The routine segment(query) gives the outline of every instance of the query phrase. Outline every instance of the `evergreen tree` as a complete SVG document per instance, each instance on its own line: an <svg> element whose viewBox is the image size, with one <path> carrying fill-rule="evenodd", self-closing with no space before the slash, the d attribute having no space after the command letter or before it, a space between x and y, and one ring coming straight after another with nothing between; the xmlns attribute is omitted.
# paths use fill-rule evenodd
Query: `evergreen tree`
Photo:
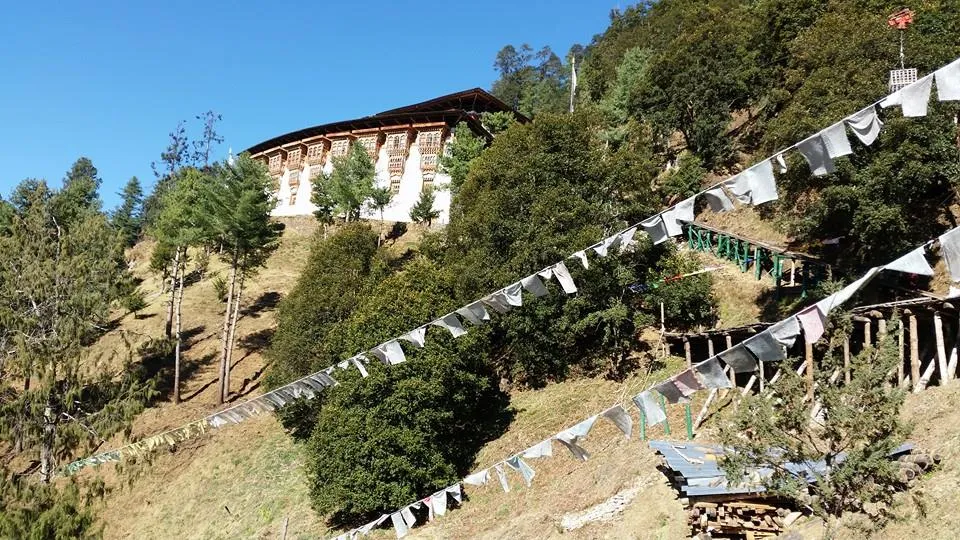
<svg viewBox="0 0 960 540"><path fill-rule="evenodd" d="M454 130L453 136L448 151L440 156L440 170L451 177L450 186L451 192L455 195L466 179L470 164L484 150L485 140L475 135L468 125L464 123L459 123Z"/></svg>
<svg viewBox="0 0 960 540"><path fill-rule="evenodd" d="M511 45L504 46L497 54L493 67L499 72L499 77L492 87L492 93L512 108L526 115L534 116L541 113L560 113L568 110L569 81L570 70L548 46L535 53L528 44L524 44L518 49Z"/></svg>
<svg viewBox="0 0 960 540"><path fill-rule="evenodd" d="M143 193L139 180L134 176L129 180L120 194L122 199L120 206L113 212L112 221L115 228L121 233L126 246L130 247L134 245L138 239L141 231L142 217Z"/></svg>
<svg viewBox="0 0 960 540"><path fill-rule="evenodd" d="M202 130L200 139L193 141L193 151L191 155L191 159L195 167L202 169L209 167L215 146L222 143L224 139L216 130L216 126L218 122L222 121L222 116L211 110L195 117L202 123Z"/></svg>
<svg viewBox="0 0 960 540"><path fill-rule="evenodd" d="M0 371L4 386L17 379L23 383L2 406L0 435L15 447L38 450L41 479L49 482L57 462L77 449L88 449L124 426L152 393L139 383L135 373L126 367L116 379L110 372L98 370L85 355L84 347L96 338L108 316L111 303L119 296L125 268L121 241L102 213L91 204L97 196L77 197L79 180L73 180L60 191L52 191L42 182L27 182L18 187L14 212L8 234L0 236L0 343L4 343ZM82 175L74 177L87 180L93 177Z"/></svg>
<svg viewBox="0 0 960 540"><path fill-rule="evenodd" d="M772 495L793 499L797 504L809 507L832 529L835 519L850 511L862 511L867 504L876 505L878 515L887 517L896 487L900 484L897 464L887 457L906 437L908 429L900 418L900 408L904 399L904 391L888 385L889 375L900 361L895 331L881 336L877 347L868 347L851 360L851 381L832 380L832 371L843 368L843 360L839 350L845 336L836 336L826 358L815 372L814 404L808 399L809 383L790 369L777 384L775 400L766 395L747 395L737 408L736 413L721 429L721 441L733 450L721 464L731 482L737 483L751 470L762 467L771 470L773 474L763 482ZM787 463L812 463L823 461L829 470L814 474L814 481L810 484L787 468ZM811 418L811 407L816 409L815 418Z"/></svg>
<svg viewBox="0 0 960 540"><path fill-rule="evenodd" d="M190 167L178 172L174 187L163 195L160 212L153 227L152 232L158 243L173 251L171 290L173 310L174 366L173 400L176 405L180 400L180 383L182 307L188 249L211 239L212 233L208 218L203 211L204 203L202 199L206 194L204 186L208 181L208 177L197 169Z"/></svg>
<svg viewBox="0 0 960 540"><path fill-rule="evenodd" d="M337 157L333 159L333 171L329 174L321 173L313 184L314 192L311 197L312 201L328 202L332 204L332 210L335 215L343 215L347 222L358 219L363 205L374 192L375 166L364 148L358 144L353 144L346 156Z"/></svg>
<svg viewBox="0 0 960 540"><path fill-rule="evenodd" d="M233 165L220 164L216 168L201 202L203 214L209 218L212 234L224 244L224 255L230 266L227 301L221 338L220 369L220 403L229 397L229 374L244 279L265 263L267 258L278 246L282 225L271 221L270 213L276 205L270 188L272 181L265 165L252 159L247 155L240 155Z"/></svg>
<svg viewBox="0 0 960 540"><path fill-rule="evenodd" d="M367 205L370 209L379 211L380 219L378 238L378 247L382 241L383 232L384 214L385 209L389 206L393 198L393 193L390 188L386 187L372 189Z"/></svg>
<svg viewBox="0 0 960 540"><path fill-rule="evenodd" d="M416 223L425 224L429 227L434 219L440 216L440 212L434 209L435 197L433 193L433 189L428 187L422 190L417 201L410 211L410 218Z"/></svg>

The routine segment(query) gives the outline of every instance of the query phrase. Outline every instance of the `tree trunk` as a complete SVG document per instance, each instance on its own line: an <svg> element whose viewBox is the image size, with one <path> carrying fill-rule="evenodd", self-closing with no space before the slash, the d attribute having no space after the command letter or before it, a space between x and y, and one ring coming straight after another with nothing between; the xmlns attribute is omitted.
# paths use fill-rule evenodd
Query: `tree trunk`
<svg viewBox="0 0 960 540"><path fill-rule="evenodd" d="M229 390L230 374L237 322L239 313L240 300L242 294L244 278L242 272L237 287L236 295L233 304L230 325L230 329L228 334L227 353L226 352L224 394L223 399L227 400L229 396Z"/></svg>
<svg viewBox="0 0 960 540"><path fill-rule="evenodd" d="M40 453L40 472L42 482L49 483L53 476L54 460L54 454L53 450L55 435L55 421L52 403L52 394L44 410L44 422Z"/></svg>
<svg viewBox="0 0 960 540"><path fill-rule="evenodd" d="M180 262L180 251L178 248L175 253L175 257L173 263L173 272L170 281L170 298L166 314L165 329L165 334L167 338L172 338L172 331L174 307L176 292L176 283L177 273Z"/></svg>
<svg viewBox="0 0 960 540"><path fill-rule="evenodd" d="M227 352L227 347L231 317L232 300L235 292L237 260L235 256L231 265L230 280L221 339L221 348L219 372L220 378L219 385L220 393L219 391L218 403L222 404L225 400L227 384L226 378L227 372L226 368Z"/></svg>
<svg viewBox="0 0 960 540"><path fill-rule="evenodd" d="M15 431L14 436L14 453L18 454L23 451L22 422L22 420L18 418L14 428ZM23 388L24 395L30 390L30 381L29 374L27 374L24 379ZM24 418L29 412L28 407L25 407L24 414Z"/></svg>
<svg viewBox="0 0 960 540"><path fill-rule="evenodd" d="M378 247L380 247L382 242L383 234L384 214L382 209L381 208L380 215L381 217L379 226L378 239Z"/></svg>
<svg viewBox="0 0 960 540"><path fill-rule="evenodd" d="M185 264L181 264L178 268L179 277L178 282L176 299L175 320L175 340L176 338L175 351L174 382L173 389L173 398L174 404L180 404L180 374L181 358L182 340L181 336L182 324L182 305L184 285Z"/></svg>

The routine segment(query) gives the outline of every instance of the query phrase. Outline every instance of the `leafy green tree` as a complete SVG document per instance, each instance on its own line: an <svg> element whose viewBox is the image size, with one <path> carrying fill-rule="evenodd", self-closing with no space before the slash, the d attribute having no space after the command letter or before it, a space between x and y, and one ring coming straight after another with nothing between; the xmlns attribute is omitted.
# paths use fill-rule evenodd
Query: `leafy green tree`
<svg viewBox="0 0 960 540"><path fill-rule="evenodd" d="M434 219L439 218L440 212L433 209L435 198L432 188L427 188L422 190L418 199L410 211L410 218L416 223L425 224L429 227Z"/></svg>
<svg viewBox="0 0 960 540"><path fill-rule="evenodd" d="M73 480L61 488L50 485L35 483L26 478L13 475L4 468L0 473L0 505L4 510L0 515L0 537L6 538L39 539L64 538L85 539L93 539L102 537L102 525L97 527L96 518L91 503L99 494L100 486L85 491Z"/></svg>
<svg viewBox="0 0 960 540"><path fill-rule="evenodd" d="M154 223L152 233L159 243L170 247L173 251L173 255L170 302L173 308L174 368L173 400L176 405L180 402L180 384L182 308L188 249L211 239L213 235L212 227L207 216L203 210L205 206L203 199L208 192L203 188L209 181L209 177L197 169L189 167L178 172L174 187L165 193L161 202L161 210Z"/></svg>
<svg viewBox="0 0 960 540"><path fill-rule="evenodd" d="M322 208L330 208L329 204L332 203L332 210L335 215L343 215L346 222L359 219L362 207L372 194L374 189L375 166L364 148L360 145L354 143L346 156L333 158L333 169L330 174L322 173L313 184L313 193L310 200Z"/></svg>
<svg viewBox="0 0 960 540"><path fill-rule="evenodd" d="M869 347L851 360L852 377L849 383L832 380L831 372L844 366L838 349L843 340L835 338L824 364L815 371L815 395L816 419L811 419L811 404L807 396L809 383L789 369L777 385L775 400L763 395L747 396L738 408L733 418L721 427L721 441L734 450L722 464L731 482L739 482L747 472L759 467L769 468L773 474L763 482L771 494L792 499L799 505L808 506L832 528L837 518L850 511L862 511L867 504L878 505L880 515L889 517L889 506L899 482L897 464L886 457L903 442L909 431L899 416L905 392L888 384L889 374L900 360L897 348L896 330L881 337L878 347ZM811 485L790 471L785 464L823 461L829 470L816 475Z"/></svg>
<svg viewBox="0 0 960 540"><path fill-rule="evenodd" d="M265 165L244 154L236 159L233 165L220 164L215 169L211 178L205 185L206 189L201 201L202 212L209 220L211 234L223 243L224 251L223 255L230 265L229 287L221 337L220 372L220 403L229 397L230 364L235 338L235 333L244 279L265 264L268 257L278 247L283 225L270 220L270 213L276 205L270 189L272 182Z"/></svg>
<svg viewBox="0 0 960 540"><path fill-rule="evenodd" d="M126 425L152 393L126 365L116 379L110 371L96 369L96 358L87 358L84 347L98 337L125 280L122 242L99 209L89 203L98 197L77 197L76 181L71 181L61 191L52 191L42 182L27 182L18 187L13 217L8 234L0 236L0 341L3 345L0 366L4 387L15 379L23 382L0 407L0 435L14 446L39 451L41 480L50 481L57 462L79 448L90 448Z"/></svg>
<svg viewBox="0 0 960 540"><path fill-rule="evenodd" d="M113 212L112 223L121 233L127 246L132 247L138 239L141 231L142 219L143 192L139 180L134 176L129 180L120 194L122 199L121 205Z"/></svg>
<svg viewBox="0 0 960 540"><path fill-rule="evenodd" d="M465 180L471 163L484 149L485 141L474 134L467 124L459 123L454 130L453 137L449 145L449 151L440 156L440 170L451 177L450 186L452 193L456 193Z"/></svg>
<svg viewBox="0 0 960 540"><path fill-rule="evenodd" d="M393 193L389 187L379 187L372 190L367 203L370 209L378 211L380 216L380 220L378 238L378 247L382 240L383 233L384 213L385 209L389 206L393 198Z"/></svg>

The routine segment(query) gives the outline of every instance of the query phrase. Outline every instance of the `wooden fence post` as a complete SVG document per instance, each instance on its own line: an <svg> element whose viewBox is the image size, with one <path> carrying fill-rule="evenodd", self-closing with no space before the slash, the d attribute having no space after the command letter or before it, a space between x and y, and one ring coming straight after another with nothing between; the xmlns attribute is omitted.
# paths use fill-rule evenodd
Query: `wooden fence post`
<svg viewBox="0 0 960 540"><path fill-rule="evenodd" d="M850 339L848 335L844 340L843 347L843 352L844 380L846 384L850 384L851 380L850 361Z"/></svg>
<svg viewBox="0 0 960 540"><path fill-rule="evenodd" d="M686 361L686 364L688 368L692 367L692 363L691 346L688 338L683 336L683 344Z"/></svg>
<svg viewBox="0 0 960 540"><path fill-rule="evenodd" d="M950 378L947 365L947 359L944 340L943 329L941 314L939 311L934 311L934 326L936 342L938 364L940 379L940 384L944 385Z"/></svg>
<svg viewBox="0 0 960 540"><path fill-rule="evenodd" d="M897 370L898 384L899 388L903 388L906 382L904 365L905 357L905 338L906 330L903 319L901 316L900 321L900 326L898 340L898 344L899 362Z"/></svg>
<svg viewBox="0 0 960 540"><path fill-rule="evenodd" d="M812 403L813 402L814 396L814 371L813 348L813 343L805 337L804 339L805 345L806 376L808 387L808 396Z"/></svg>
<svg viewBox="0 0 960 540"><path fill-rule="evenodd" d="M911 375L911 383L914 389L919 385L920 379L920 370L919 347L917 334L918 325L916 315L908 310L904 310L908 314L910 338L910 353Z"/></svg>

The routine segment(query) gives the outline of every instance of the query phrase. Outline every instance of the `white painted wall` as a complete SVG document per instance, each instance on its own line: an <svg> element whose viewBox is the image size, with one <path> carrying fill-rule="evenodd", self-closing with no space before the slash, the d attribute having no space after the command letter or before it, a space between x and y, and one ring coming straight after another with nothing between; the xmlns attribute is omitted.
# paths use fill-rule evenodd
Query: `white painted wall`
<svg viewBox="0 0 960 540"><path fill-rule="evenodd" d="M303 171L285 171L280 180L280 188L277 194L278 200L277 206L271 214L278 217L312 215L316 208L310 201L310 195L312 191L310 168L306 166ZM416 139L411 146L401 179L399 191L384 212L384 219L388 221L396 221L411 222L409 212L418 200L423 184L423 177L420 168L420 152ZM440 212L440 216L434 223L446 224L449 220L450 193L449 189L450 179L448 175L441 173L436 173L433 181L435 200L433 208ZM390 181L386 145L382 145L375 164L376 172L375 184L379 187L390 187ZM299 173L300 181L296 202L292 207L289 203L291 192L290 179ZM379 211L363 209L361 216L367 219L380 219ZM323 168L328 174L333 168L328 159Z"/></svg>

